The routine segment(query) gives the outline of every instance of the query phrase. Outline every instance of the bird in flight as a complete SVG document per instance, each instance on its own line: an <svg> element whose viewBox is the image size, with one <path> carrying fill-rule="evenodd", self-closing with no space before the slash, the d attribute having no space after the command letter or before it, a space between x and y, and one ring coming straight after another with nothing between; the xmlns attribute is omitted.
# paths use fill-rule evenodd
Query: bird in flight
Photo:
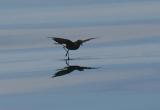
<svg viewBox="0 0 160 110"><path fill-rule="evenodd" d="M52 38L52 41L53 39L56 43L57 44L62 45L65 51L66 51L66 55L65 53L66 57L69 57L66 59L70 60L69 54L69 50L75 50L79 49L80 46L84 43L93 39L96 39L94 38L90 38L83 40L72 41L68 39L53 37L49 37L47 38Z"/></svg>

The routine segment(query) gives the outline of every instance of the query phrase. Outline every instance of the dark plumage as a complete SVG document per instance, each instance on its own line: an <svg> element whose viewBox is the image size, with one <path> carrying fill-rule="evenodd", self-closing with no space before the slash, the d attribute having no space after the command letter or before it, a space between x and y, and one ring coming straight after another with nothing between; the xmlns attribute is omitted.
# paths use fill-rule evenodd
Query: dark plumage
<svg viewBox="0 0 160 110"><path fill-rule="evenodd" d="M89 41L93 39L94 39L96 38L91 38L83 40L78 40L74 42L68 39L54 37L50 37L48 37L53 39L51 40L53 40L58 44L62 45L64 49L66 52L66 56L68 56L68 61L69 59L69 50L76 50L85 42Z"/></svg>
<svg viewBox="0 0 160 110"><path fill-rule="evenodd" d="M87 67L74 65L71 66L69 65L63 68L58 70L52 77L52 78L60 76L66 75L70 73L71 73L76 70L79 71L84 71L86 69L97 69L99 68L91 67Z"/></svg>

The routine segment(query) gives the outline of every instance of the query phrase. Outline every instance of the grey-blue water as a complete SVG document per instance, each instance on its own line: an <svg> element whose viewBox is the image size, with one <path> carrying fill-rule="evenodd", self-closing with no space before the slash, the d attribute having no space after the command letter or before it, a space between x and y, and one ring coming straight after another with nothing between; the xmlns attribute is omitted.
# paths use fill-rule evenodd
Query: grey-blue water
<svg viewBox="0 0 160 110"><path fill-rule="evenodd" d="M150 1L146 0L132 1L134 0L105 0L74 0L63 1L55 0L54 1L46 0L45 2L36 0L35 2L30 0L24 1L15 0L11 1L7 0L1 2L0 19L0 110L76 110L128 110L160 110L160 47L160 2L157 0ZM46 37L62 37L74 40L94 37L98 38L87 42L76 51L70 51L71 60L66 65L65 56L65 52L61 46L55 45L53 41Z"/></svg>

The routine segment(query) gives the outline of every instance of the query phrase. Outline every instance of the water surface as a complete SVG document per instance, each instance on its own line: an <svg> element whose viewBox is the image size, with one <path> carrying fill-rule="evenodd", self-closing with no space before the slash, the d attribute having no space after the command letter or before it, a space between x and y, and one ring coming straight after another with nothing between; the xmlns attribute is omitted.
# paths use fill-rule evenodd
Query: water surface
<svg viewBox="0 0 160 110"><path fill-rule="evenodd" d="M3 5L0 13L4 15L0 18L0 87L0 109L7 110L49 110L53 109L62 110L83 110L81 109L90 110L105 109L118 110L159 110L160 93L160 49L160 34L159 1L155 0L151 1L145 0L136 1L128 0L112 1L108 0L104 1L103 0L91 2L91 0L74 2L71 0L67 4L57 1L53 2L48 0L45 3L41 2L26 1L23 3L17 0L14 0L14 3L2 2ZM54 45L53 40L46 38L51 36L62 37L74 40L94 37L98 38L84 44L79 50L70 52L71 60L66 65L65 56L65 52L61 46Z"/></svg>

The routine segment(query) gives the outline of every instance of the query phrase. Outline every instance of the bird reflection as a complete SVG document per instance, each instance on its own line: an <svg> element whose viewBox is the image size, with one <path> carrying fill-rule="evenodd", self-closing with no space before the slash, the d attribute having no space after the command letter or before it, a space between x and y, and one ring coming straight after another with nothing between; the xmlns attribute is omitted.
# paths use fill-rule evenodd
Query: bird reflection
<svg viewBox="0 0 160 110"><path fill-rule="evenodd" d="M71 73L76 70L79 71L84 71L86 69L99 69L95 67L90 67L75 65L69 65L68 59L67 61L66 59L66 64L67 66L61 69L57 69L59 70L52 76L52 78L61 76L66 75L70 73Z"/></svg>

